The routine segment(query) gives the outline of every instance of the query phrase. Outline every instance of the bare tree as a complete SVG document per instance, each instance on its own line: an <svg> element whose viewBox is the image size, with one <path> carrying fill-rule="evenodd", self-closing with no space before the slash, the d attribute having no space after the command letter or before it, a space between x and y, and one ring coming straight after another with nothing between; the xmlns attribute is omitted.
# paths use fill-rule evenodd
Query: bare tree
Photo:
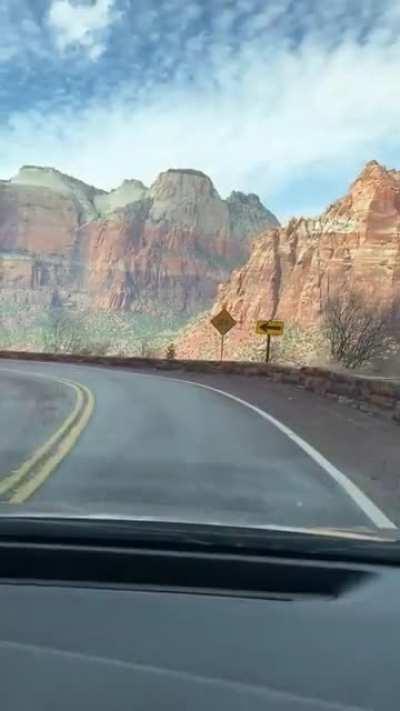
<svg viewBox="0 0 400 711"><path fill-rule="evenodd" d="M147 358L154 358L156 355L154 344L149 338L145 337L139 339L139 353L140 357Z"/></svg>
<svg viewBox="0 0 400 711"><path fill-rule="evenodd" d="M390 316L391 330L394 340L400 345L400 296L398 296L393 302L391 306L390 312Z"/></svg>
<svg viewBox="0 0 400 711"><path fill-rule="evenodd" d="M374 306L366 302L365 298L358 291L345 290L330 297L324 309L324 320L332 358L350 368L355 368L384 354L387 349L389 340L393 337L394 314L393 307Z"/></svg>

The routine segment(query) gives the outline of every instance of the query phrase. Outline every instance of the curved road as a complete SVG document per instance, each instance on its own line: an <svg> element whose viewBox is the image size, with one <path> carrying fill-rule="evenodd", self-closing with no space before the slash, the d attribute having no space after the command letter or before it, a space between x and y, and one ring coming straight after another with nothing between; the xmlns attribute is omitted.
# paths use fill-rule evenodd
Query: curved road
<svg viewBox="0 0 400 711"><path fill-rule="evenodd" d="M139 517L254 525L313 526L343 528L390 527L391 521L351 482L306 444L254 408L206 387L170 378L114 369L45 363L3 361L0 368L1 401L0 406L1 441L0 446L2 510L15 503L38 510L101 514L121 514Z"/></svg>

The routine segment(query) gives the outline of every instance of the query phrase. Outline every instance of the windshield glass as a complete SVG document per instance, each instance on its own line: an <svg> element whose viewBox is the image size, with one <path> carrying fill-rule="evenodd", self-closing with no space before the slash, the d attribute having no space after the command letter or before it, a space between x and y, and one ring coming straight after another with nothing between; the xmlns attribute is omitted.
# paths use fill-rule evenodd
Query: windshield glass
<svg viewBox="0 0 400 711"><path fill-rule="evenodd" d="M400 15L397 1L239 0L2 0L0 7L0 147L0 515L74 516L166 521L362 534L396 532L400 514L400 165L398 80L400 68Z"/></svg>

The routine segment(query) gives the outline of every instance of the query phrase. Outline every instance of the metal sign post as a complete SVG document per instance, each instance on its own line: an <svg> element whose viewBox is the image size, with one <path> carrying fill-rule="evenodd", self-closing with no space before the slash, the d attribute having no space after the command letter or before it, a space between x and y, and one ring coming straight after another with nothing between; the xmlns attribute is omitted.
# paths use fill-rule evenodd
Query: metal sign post
<svg viewBox="0 0 400 711"><path fill-rule="evenodd" d="M269 363L270 357L270 348L271 338L270 334L267 335L266 344L266 363Z"/></svg>

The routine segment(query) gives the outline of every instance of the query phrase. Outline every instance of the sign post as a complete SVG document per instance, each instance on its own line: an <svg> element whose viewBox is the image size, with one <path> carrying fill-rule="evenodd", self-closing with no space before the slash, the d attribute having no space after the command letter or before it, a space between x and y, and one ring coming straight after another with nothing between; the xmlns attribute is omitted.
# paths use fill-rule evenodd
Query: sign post
<svg viewBox="0 0 400 711"><path fill-rule="evenodd" d="M211 319L211 323L221 336L220 361L223 361L224 340L226 334L236 325L236 321L227 310L226 308L223 308L216 316Z"/></svg>
<svg viewBox="0 0 400 711"><path fill-rule="evenodd" d="M270 334L267 335L266 346L266 363L268 363L270 359L270 346L271 338Z"/></svg>
<svg viewBox="0 0 400 711"><path fill-rule="evenodd" d="M220 360L222 363L223 357L224 341L225 335L223 334L221 334L221 341L220 356Z"/></svg>
<svg viewBox="0 0 400 711"><path fill-rule="evenodd" d="M256 324L256 334L267 337L266 344L266 363L270 362L270 352L271 336L279 336L283 335L284 326L284 322L279 320L258 320Z"/></svg>

